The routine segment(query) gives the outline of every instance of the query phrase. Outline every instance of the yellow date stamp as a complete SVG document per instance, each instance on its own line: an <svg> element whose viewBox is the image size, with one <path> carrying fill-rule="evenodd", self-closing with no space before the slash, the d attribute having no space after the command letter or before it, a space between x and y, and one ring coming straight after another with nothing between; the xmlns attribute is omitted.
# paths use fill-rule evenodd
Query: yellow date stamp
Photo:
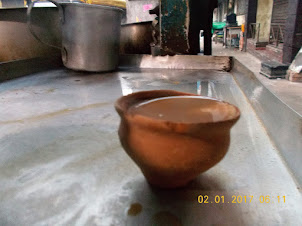
<svg viewBox="0 0 302 226"><path fill-rule="evenodd" d="M206 195L199 195L197 198L198 203L201 204L221 204L228 203L232 204L249 203L255 202L264 203L286 203L286 196L276 196L262 195L258 196L248 195L234 195L229 198L225 198L225 196L221 195L211 196L213 197Z"/></svg>

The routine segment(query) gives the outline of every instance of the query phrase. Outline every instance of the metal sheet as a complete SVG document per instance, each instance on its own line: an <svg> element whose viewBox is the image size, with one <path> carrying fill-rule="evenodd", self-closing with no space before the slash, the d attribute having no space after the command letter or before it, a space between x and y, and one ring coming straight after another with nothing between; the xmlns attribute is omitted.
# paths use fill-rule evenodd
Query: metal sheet
<svg viewBox="0 0 302 226"><path fill-rule="evenodd" d="M0 225L158 225L163 222L170 225L302 225L302 202L301 191L273 145L251 106L235 82L231 74L223 72L199 70L145 69L125 69L115 73L88 74L61 69L41 73L5 82L0 84ZM113 103L118 97L132 92L153 89L170 89L201 94L225 100L238 106L243 115L231 132L231 145L227 156L217 165L201 175L185 188L174 190L161 190L150 187L136 166L121 148L117 135L119 119L113 108ZM209 195L208 203L199 204L197 199L199 195ZM247 203L231 203L239 195L247 197ZM215 196L224 196L225 203L215 203ZM263 196L269 196L270 203L261 203ZM277 196L281 197L280 203ZM286 198L285 204L282 197Z"/></svg>
<svg viewBox="0 0 302 226"><path fill-rule="evenodd" d="M63 67L63 65L61 59L61 55L51 55L51 57L45 58L40 57L21 60L18 60L0 63L0 82L24 76L43 71Z"/></svg>
<svg viewBox="0 0 302 226"><path fill-rule="evenodd" d="M15 60L22 60L31 58L52 56L57 54L59 55L62 53L56 49L50 47L36 41L29 31L26 22L26 8L16 9L0 9L0 62L5 62ZM46 42L53 45L61 45L61 31L59 19L56 8L38 8L33 11L32 21L35 32L42 39Z"/></svg>
<svg viewBox="0 0 302 226"><path fill-rule="evenodd" d="M234 60L234 67L232 73L248 99L258 116L264 124L269 135L284 158L289 168L291 169L300 185L302 184L302 172L301 168L302 152L302 116L297 112L296 112L280 100L261 83L254 74L250 71L237 60Z"/></svg>
<svg viewBox="0 0 302 226"><path fill-rule="evenodd" d="M160 29L160 48L168 53L173 53L188 54L190 46L189 43L189 24L190 20L189 15L190 15L189 8L189 1L187 0L172 1L166 0L160 0L160 13L159 17Z"/></svg>

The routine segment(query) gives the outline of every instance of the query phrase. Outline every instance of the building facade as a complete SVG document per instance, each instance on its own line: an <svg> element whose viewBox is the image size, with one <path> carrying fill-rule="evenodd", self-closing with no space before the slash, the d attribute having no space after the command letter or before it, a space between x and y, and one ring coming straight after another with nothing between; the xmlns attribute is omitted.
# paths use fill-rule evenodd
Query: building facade
<svg viewBox="0 0 302 226"><path fill-rule="evenodd" d="M302 43L302 0L220 0L214 19L221 22L225 20L227 15L234 12L237 16L238 25L245 24L245 49L254 55L264 60L273 60L282 63L291 63L301 47Z"/></svg>

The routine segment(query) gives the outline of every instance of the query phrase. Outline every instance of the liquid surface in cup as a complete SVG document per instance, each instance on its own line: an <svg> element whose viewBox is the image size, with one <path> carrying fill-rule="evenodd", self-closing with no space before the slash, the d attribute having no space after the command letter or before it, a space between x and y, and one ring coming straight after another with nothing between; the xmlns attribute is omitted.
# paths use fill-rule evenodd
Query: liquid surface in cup
<svg viewBox="0 0 302 226"><path fill-rule="evenodd" d="M134 106L129 109L129 113L134 114L138 114L149 117L166 121L186 123L201 123L222 121L234 118L238 113L237 109L234 106L227 103L207 98L195 96L174 96L172 97L167 97L154 99L144 102Z"/></svg>

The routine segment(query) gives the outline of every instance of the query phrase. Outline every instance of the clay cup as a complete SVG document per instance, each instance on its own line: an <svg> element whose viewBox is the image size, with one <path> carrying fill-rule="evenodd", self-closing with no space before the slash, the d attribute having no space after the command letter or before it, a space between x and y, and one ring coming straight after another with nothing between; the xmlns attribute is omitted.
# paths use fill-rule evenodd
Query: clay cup
<svg viewBox="0 0 302 226"><path fill-rule="evenodd" d="M230 129L236 123L240 116L240 110L235 106L225 102L219 110L226 116L225 119L214 122L192 123L180 123L157 119L129 112L130 107L152 99L174 96L197 96L197 95L169 90L154 90L134 93L120 98L115 102L115 108L121 118L120 126L118 132L121 144L127 153L140 168L148 182L152 185L163 188L174 188L184 186L194 179L201 173L209 169L222 160L228 150L230 142ZM211 98L214 101L220 101L215 99ZM210 99L206 97L199 97L202 98Z"/></svg>

